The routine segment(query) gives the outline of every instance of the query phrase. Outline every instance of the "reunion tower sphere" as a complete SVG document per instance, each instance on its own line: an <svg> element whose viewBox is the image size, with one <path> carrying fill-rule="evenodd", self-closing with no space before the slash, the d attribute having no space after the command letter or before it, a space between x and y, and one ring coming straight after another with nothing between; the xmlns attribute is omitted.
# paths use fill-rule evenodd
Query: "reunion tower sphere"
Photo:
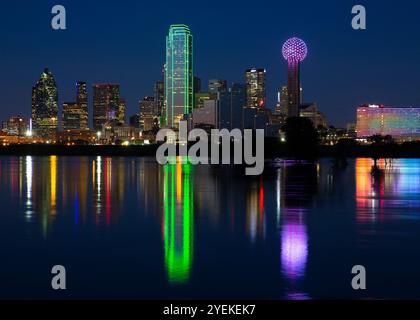
<svg viewBox="0 0 420 320"><path fill-rule="evenodd" d="M307 46L304 41L298 38L294 37L287 40L284 44L282 49L283 57L288 61L296 61L300 62L304 60L306 58L308 51Z"/></svg>

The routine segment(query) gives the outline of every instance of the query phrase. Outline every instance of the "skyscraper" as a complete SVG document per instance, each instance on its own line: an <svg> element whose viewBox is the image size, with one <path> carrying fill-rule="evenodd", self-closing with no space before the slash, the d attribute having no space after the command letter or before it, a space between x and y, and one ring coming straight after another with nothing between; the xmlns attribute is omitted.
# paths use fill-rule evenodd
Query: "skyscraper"
<svg viewBox="0 0 420 320"><path fill-rule="evenodd" d="M209 93L212 94L216 94L221 91L227 91L227 82L226 80L212 79L213 80L209 80Z"/></svg>
<svg viewBox="0 0 420 320"><path fill-rule="evenodd" d="M155 98L153 97L144 97L142 101L141 100L139 104L140 114L140 129L144 131L148 131L152 130L155 119L158 118L156 112L157 114L156 109Z"/></svg>
<svg viewBox="0 0 420 320"><path fill-rule="evenodd" d="M299 117L299 107L301 102L300 93L300 63L306 58L308 51L307 47L304 41L298 38L291 38L284 43L282 51L283 57L287 60L288 64L288 85L287 89L288 93L288 117Z"/></svg>
<svg viewBox="0 0 420 320"><path fill-rule="evenodd" d="M210 100L215 100L217 99L217 95L214 97L212 97L210 93L206 92L199 92L201 93L196 93L194 99L194 109L196 109L203 108L204 106L205 101Z"/></svg>
<svg viewBox="0 0 420 320"><path fill-rule="evenodd" d="M266 103L266 69L256 69L254 68L246 70L247 95L247 107L252 108L264 108Z"/></svg>
<svg viewBox="0 0 420 320"><path fill-rule="evenodd" d="M116 120L117 121L119 120L120 98L120 89L119 85L115 84L93 84L93 124L94 130L102 130L102 126L108 122Z"/></svg>
<svg viewBox="0 0 420 320"><path fill-rule="evenodd" d="M200 78L196 76L194 76L194 78L193 82L194 86L193 90L195 94L201 92L201 78Z"/></svg>
<svg viewBox="0 0 420 320"><path fill-rule="evenodd" d="M55 80L51 72L46 68L42 74L40 79L32 89L32 112L33 128L38 136L49 138L58 130L58 92Z"/></svg>
<svg viewBox="0 0 420 320"><path fill-rule="evenodd" d="M218 94L218 127L221 129L243 129L243 110L247 103L246 98L247 98L246 91L246 85L242 84L233 84L232 88L226 91L220 91Z"/></svg>
<svg viewBox="0 0 420 320"><path fill-rule="evenodd" d="M193 37L188 26L180 24L170 26L169 33L166 39L166 53L165 76L165 90L166 112L166 125L170 127L177 127L178 123L182 119L184 114L191 114L193 107L193 101L194 91L193 86L194 82L193 75Z"/></svg>
<svg viewBox="0 0 420 320"><path fill-rule="evenodd" d="M237 129L235 128L243 129L243 110L246 106L247 100L247 88L245 84L240 84L236 83L232 85L231 92L231 122L232 126L231 129Z"/></svg>
<svg viewBox="0 0 420 320"><path fill-rule="evenodd" d="M155 84L154 89L154 93L156 108L157 116L160 117L165 117L165 95L164 82L162 81L157 81Z"/></svg>
<svg viewBox="0 0 420 320"><path fill-rule="evenodd" d="M276 110L275 110L277 114L281 114L287 116L288 112L288 103L289 99L288 94L288 86L282 86L278 93L278 101L276 106ZM304 104L303 103L303 89L301 86L300 91L300 105Z"/></svg>
<svg viewBox="0 0 420 320"><path fill-rule="evenodd" d="M86 130L85 126L85 111L82 106L77 103L71 102L63 102L62 117L62 130Z"/></svg>
<svg viewBox="0 0 420 320"><path fill-rule="evenodd" d="M80 81L76 83L76 103L80 108L80 129L82 130L86 130L89 128L88 105L87 85L86 82L85 82Z"/></svg>
<svg viewBox="0 0 420 320"><path fill-rule="evenodd" d="M118 112L118 122L121 124L125 124L126 116L125 117L126 107L126 103L125 99L121 99L120 97Z"/></svg>
<svg viewBox="0 0 420 320"><path fill-rule="evenodd" d="M135 127L133 128L138 128L139 130L140 126L140 118L138 114L136 114L129 117L129 122L130 126Z"/></svg>
<svg viewBox="0 0 420 320"><path fill-rule="evenodd" d="M194 108L193 113L192 119L194 128L200 128L205 130L209 133L211 133L211 130L217 128L218 124L218 100L204 100L203 107L199 108Z"/></svg>
<svg viewBox="0 0 420 320"><path fill-rule="evenodd" d="M283 86L278 93L278 100L276 108L276 113L279 114L287 115L288 109L288 88L287 86Z"/></svg>

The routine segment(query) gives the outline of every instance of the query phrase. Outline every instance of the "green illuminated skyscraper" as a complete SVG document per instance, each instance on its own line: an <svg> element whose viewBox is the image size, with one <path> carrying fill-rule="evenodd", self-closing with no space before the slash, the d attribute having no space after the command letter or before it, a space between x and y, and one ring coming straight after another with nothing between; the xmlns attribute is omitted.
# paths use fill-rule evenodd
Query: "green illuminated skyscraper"
<svg viewBox="0 0 420 320"><path fill-rule="evenodd" d="M193 37L187 25L171 25L166 41L165 87L166 117L166 123L168 127L176 128L180 120L182 120L184 114L191 114L193 109L194 86L193 73Z"/></svg>

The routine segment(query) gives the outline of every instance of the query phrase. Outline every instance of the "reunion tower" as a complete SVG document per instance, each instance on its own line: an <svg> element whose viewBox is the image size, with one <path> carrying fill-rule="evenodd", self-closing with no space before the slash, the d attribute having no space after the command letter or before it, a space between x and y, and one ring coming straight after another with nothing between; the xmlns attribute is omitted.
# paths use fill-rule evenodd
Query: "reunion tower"
<svg viewBox="0 0 420 320"><path fill-rule="evenodd" d="M299 117L300 95L300 62L306 58L308 51L307 47L304 41L295 37L287 40L284 44L282 49L283 57L287 60L288 64L288 110L287 108L288 117Z"/></svg>

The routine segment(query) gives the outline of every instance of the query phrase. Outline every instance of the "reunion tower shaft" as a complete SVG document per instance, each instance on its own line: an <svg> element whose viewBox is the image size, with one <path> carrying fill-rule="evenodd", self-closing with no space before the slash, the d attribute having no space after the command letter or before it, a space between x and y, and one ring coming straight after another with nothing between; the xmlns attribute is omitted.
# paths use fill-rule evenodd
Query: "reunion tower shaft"
<svg viewBox="0 0 420 320"><path fill-rule="evenodd" d="M301 98L300 96L301 94L300 87L301 89L300 78L300 63L306 58L307 54L307 47L304 41L300 39L296 38L291 38L284 43L283 48L283 57L287 60L288 64L288 117L298 117Z"/></svg>

